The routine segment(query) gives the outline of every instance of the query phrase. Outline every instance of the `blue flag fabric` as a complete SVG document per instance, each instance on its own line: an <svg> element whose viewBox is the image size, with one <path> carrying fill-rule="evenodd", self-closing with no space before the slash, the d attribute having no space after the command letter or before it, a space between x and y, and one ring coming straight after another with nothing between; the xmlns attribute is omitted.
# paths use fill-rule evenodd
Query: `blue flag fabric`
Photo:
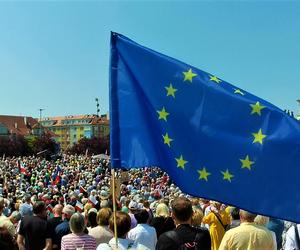
<svg viewBox="0 0 300 250"><path fill-rule="evenodd" d="M181 190L191 195L215 200L242 208L252 212L300 222L300 125L298 121L275 106L223 80L216 76L142 46L119 34L111 33L110 85L111 163L113 168L131 168L157 166L168 173Z"/></svg>

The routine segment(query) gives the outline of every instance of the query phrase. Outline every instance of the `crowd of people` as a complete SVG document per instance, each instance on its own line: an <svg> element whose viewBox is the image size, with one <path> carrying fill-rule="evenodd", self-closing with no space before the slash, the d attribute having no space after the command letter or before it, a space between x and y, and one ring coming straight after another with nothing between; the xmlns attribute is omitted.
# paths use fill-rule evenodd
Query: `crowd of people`
<svg viewBox="0 0 300 250"><path fill-rule="evenodd" d="M3 157L0 161L0 249L40 250L44 249L81 250L131 249L144 250L209 249L213 250L238 249L260 250L277 249L300 249L300 240L299 235L300 225L258 215L214 201L192 197L181 192L179 188L174 185L167 174L157 168L133 169L125 172L120 170L116 171L117 193L116 204L117 212L113 215L113 202L111 192L111 172L108 159L86 156L64 155L60 159L51 161L35 157L19 157L7 158Z"/></svg>

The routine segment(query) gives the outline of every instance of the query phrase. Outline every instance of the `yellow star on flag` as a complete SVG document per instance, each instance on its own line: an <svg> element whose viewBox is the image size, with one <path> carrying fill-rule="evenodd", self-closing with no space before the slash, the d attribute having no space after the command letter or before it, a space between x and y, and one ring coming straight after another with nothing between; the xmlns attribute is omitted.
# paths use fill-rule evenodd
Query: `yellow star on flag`
<svg viewBox="0 0 300 250"><path fill-rule="evenodd" d="M167 121L167 116L169 115L168 111L167 113L164 107L163 107L161 111L159 110L156 112L159 114L159 118L157 119L162 119L166 121Z"/></svg>
<svg viewBox="0 0 300 250"><path fill-rule="evenodd" d="M247 169L251 170L251 165L255 164L253 163L255 162L250 160L248 154L245 159L240 159L240 160L242 163L242 168L249 168Z"/></svg>
<svg viewBox="0 0 300 250"><path fill-rule="evenodd" d="M259 142L257 143L263 144L263 139L267 136L263 134L261 129L258 129L260 130L256 133L252 133L252 134L254 137L253 143Z"/></svg>
<svg viewBox="0 0 300 250"><path fill-rule="evenodd" d="M175 93L177 90L175 87L174 89L171 83L170 84L167 88L166 86L165 88L167 91L167 96L173 96L175 99Z"/></svg>
<svg viewBox="0 0 300 250"><path fill-rule="evenodd" d="M235 89L234 93L237 94L244 95L244 93L239 89Z"/></svg>
<svg viewBox="0 0 300 250"><path fill-rule="evenodd" d="M265 108L266 107L262 105L258 102L254 103L256 104L250 104L250 105L252 108L251 114L256 114L261 115L261 110Z"/></svg>
<svg viewBox="0 0 300 250"><path fill-rule="evenodd" d="M182 155L180 155L180 158L175 158L175 159L177 163L177 167L179 167L183 169L184 171L185 165L188 161L184 160Z"/></svg>
<svg viewBox="0 0 300 250"><path fill-rule="evenodd" d="M210 75L212 76L210 76L210 81L215 81L213 82L219 83L222 81L215 76Z"/></svg>
<svg viewBox="0 0 300 250"><path fill-rule="evenodd" d="M208 176L212 174L208 172L207 171L205 167L201 170L196 171L199 173L199 180L203 179L207 181L208 181Z"/></svg>
<svg viewBox="0 0 300 250"><path fill-rule="evenodd" d="M187 70L189 71L183 72L184 76L184 81L188 81L192 82L193 77L197 76L197 74L192 72L192 69Z"/></svg>
<svg viewBox="0 0 300 250"><path fill-rule="evenodd" d="M164 144L166 144L170 147L171 146L170 143L174 140L170 138L167 132L165 135L162 135L164 140Z"/></svg>
<svg viewBox="0 0 300 250"><path fill-rule="evenodd" d="M235 176L231 174L228 169L224 172L222 170L221 172L223 175L223 180L229 180L227 181L231 182L231 179Z"/></svg>

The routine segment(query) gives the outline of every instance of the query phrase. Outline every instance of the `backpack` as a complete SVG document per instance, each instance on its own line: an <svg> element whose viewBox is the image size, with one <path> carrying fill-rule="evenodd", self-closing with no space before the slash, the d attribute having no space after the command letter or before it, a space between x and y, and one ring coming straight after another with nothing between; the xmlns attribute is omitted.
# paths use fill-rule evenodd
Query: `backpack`
<svg viewBox="0 0 300 250"><path fill-rule="evenodd" d="M165 233L167 237L171 238L174 242L175 241L178 246L177 250L200 250L200 246L198 246L198 243L201 236L201 233L199 232L197 232L195 237L193 241L189 242L183 242L180 240L180 236L176 233L178 232L172 230Z"/></svg>

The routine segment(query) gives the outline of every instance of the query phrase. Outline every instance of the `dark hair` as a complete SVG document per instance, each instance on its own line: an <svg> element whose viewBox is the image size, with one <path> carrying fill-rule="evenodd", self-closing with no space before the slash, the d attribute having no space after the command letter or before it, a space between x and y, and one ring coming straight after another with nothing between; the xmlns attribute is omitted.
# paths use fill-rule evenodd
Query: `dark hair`
<svg viewBox="0 0 300 250"><path fill-rule="evenodd" d="M42 201L37 201L37 202L33 204L33 213L36 214L40 214L44 211L46 207L45 208L45 203Z"/></svg>
<svg viewBox="0 0 300 250"><path fill-rule="evenodd" d="M192 204L190 200L184 197L178 197L180 198L176 198L172 203L172 212L176 219L177 219L182 222L189 220L192 216L193 213Z"/></svg>
<svg viewBox="0 0 300 250"><path fill-rule="evenodd" d="M14 250L18 249L15 240L8 231L7 228L3 227L0 227L0 249L3 250Z"/></svg>
<svg viewBox="0 0 300 250"><path fill-rule="evenodd" d="M150 204L148 200L144 200L143 202L143 206L146 208L149 208L150 206Z"/></svg>
<svg viewBox="0 0 300 250"><path fill-rule="evenodd" d="M31 195L30 194L26 194L24 197L24 201L26 202L30 202L31 200Z"/></svg>
<svg viewBox="0 0 300 250"><path fill-rule="evenodd" d="M239 209L238 208L234 208L230 211L232 212L230 213L233 220L239 220L240 218L239 213Z"/></svg>
<svg viewBox="0 0 300 250"><path fill-rule="evenodd" d="M130 216L126 213L118 211L117 210L116 214L117 236L117 237L121 238L125 236L129 231L131 227L131 220ZM109 220L109 229L114 232L114 219L113 215L112 215Z"/></svg>
<svg viewBox="0 0 300 250"><path fill-rule="evenodd" d="M97 213L95 212L89 212L87 217L88 221L88 226L92 227L92 228L97 226L98 225L97 220Z"/></svg>
<svg viewBox="0 0 300 250"><path fill-rule="evenodd" d="M138 212L139 213L134 214L134 215L136 219L138 224L143 224L147 223L149 216L149 214L147 210L143 209Z"/></svg>

